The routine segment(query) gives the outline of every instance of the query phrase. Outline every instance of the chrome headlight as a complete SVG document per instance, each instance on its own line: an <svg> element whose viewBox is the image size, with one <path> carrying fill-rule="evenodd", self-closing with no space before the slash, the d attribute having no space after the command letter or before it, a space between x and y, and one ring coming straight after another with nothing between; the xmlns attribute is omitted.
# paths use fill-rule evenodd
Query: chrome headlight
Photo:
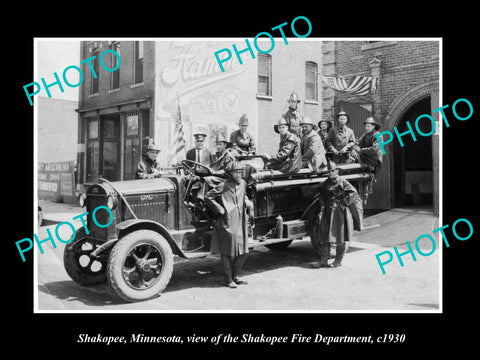
<svg viewBox="0 0 480 360"><path fill-rule="evenodd" d="M112 196L113 195L108 195L107 200L107 205L109 209L113 209L115 208L117 204L117 200L116 197Z"/></svg>
<svg viewBox="0 0 480 360"><path fill-rule="evenodd" d="M85 194L81 193L78 198L78 200L80 207L84 207L85 206L86 198Z"/></svg>

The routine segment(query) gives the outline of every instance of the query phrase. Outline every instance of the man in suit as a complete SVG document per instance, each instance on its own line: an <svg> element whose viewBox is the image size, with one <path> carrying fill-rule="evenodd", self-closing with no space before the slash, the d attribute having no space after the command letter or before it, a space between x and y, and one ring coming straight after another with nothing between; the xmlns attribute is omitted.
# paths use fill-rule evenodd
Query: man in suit
<svg viewBox="0 0 480 360"><path fill-rule="evenodd" d="M208 135L201 133L194 134L195 140L195 147L187 151L186 158L188 160L194 161L201 164L206 166L210 165L213 161L213 157L209 150L204 147L205 138Z"/></svg>

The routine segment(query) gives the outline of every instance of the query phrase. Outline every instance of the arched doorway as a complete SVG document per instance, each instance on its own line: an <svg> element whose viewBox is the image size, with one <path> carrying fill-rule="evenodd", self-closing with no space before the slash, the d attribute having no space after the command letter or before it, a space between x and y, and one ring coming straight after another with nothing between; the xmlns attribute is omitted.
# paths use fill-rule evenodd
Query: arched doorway
<svg viewBox="0 0 480 360"><path fill-rule="evenodd" d="M408 130L407 121L409 122L415 133L416 141L414 141L410 133L400 137L405 145L402 147L397 139L394 141L393 152L393 207L419 207L431 210L433 207L434 185L432 146L432 136L420 136L415 129L415 122L418 117L423 114L431 114L431 96L426 96L411 104L402 114L396 123L396 128L400 134ZM424 121L419 121L418 126L423 133L430 133L432 129L432 123L425 118Z"/></svg>

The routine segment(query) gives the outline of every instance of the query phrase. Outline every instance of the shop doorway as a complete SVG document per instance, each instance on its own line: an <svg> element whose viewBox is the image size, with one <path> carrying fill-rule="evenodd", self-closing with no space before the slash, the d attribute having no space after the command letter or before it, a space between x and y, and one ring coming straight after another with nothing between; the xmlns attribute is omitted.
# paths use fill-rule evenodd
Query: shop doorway
<svg viewBox="0 0 480 360"><path fill-rule="evenodd" d="M433 175L432 136L420 136L415 129L415 121L419 115L431 113L431 101L430 97L425 97L412 104L403 114L399 119L396 125L398 132L402 133L408 130L407 121L409 122L414 131L417 141L413 141L412 137L409 133L401 137L404 144L403 148L397 139L394 140L393 155L393 181L394 193L393 199L394 207L420 207L428 209L433 208ZM431 122L425 120L419 122L419 128L424 133L430 133L432 126Z"/></svg>

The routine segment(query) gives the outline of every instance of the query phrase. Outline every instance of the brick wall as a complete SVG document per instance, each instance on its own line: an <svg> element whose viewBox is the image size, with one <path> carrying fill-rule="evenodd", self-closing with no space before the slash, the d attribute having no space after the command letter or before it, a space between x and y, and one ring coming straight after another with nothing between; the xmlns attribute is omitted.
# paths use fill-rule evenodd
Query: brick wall
<svg viewBox="0 0 480 360"><path fill-rule="evenodd" d="M76 140L77 138L77 121L78 117L75 110L78 105L76 101L55 99L55 98L38 97L38 162L53 162L74 161L77 156Z"/></svg>
<svg viewBox="0 0 480 360"><path fill-rule="evenodd" d="M352 96L335 91L322 83L323 111L323 117L330 120L334 117L333 111L335 102L341 100L361 104L371 105L373 114L382 125L383 130L392 130L401 117L403 109L407 109L424 96L430 96L432 109L438 107L439 59L439 42L435 40L429 41L399 41L380 41L376 42L358 41L332 41L324 42L322 47L323 59L323 75L329 75L346 76L357 75L371 76L374 71L374 66L379 63L379 86L376 93L363 96ZM387 154L384 158L384 165L377 177L377 182L374 188L375 194L368 207L375 208L390 208L393 204L393 177L392 154L387 149ZM438 169L438 151L434 147L433 151L434 163L434 169ZM438 178L434 174L434 196L438 196Z"/></svg>
<svg viewBox="0 0 480 360"><path fill-rule="evenodd" d="M438 74L439 46L437 41L390 41L367 43L367 41L340 41L335 43L330 42L324 46L324 67L329 70L330 74L334 73L339 76L360 75L370 76L371 72L369 62L375 58L381 61L380 72L380 82L377 95L378 107L375 116L382 122L391 105L396 98L409 89L420 84L431 81L438 80ZM359 97L354 97L335 92L324 85L324 93L330 101L324 105L324 113L329 117L334 98L359 103L372 103L375 99L371 95Z"/></svg>
<svg viewBox="0 0 480 360"><path fill-rule="evenodd" d="M120 71L120 89L117 91L110 91L110 80L111 72L108 72L99 65L99 91L98 95L92 96L90 93L92 78L90 69L88 63L82 64L82 70L84 73L84 80L80 88L79 103L82 108L87 108L113 104L142 98L146 96L153 98L154 89L155 59L155 45L153 41L144 41L143 80L143 86L133 86L133 67L134 41L122 41L120 44L120 53L121 65L117 71ZM95 44L91 41L82 42L81 49L81 61L89 58L93 56L90 50ZM97 41L98 51L99 56L109 48L108 41ZM112 68L110 54L106 54L104 58L105 67Z"/></svg>

